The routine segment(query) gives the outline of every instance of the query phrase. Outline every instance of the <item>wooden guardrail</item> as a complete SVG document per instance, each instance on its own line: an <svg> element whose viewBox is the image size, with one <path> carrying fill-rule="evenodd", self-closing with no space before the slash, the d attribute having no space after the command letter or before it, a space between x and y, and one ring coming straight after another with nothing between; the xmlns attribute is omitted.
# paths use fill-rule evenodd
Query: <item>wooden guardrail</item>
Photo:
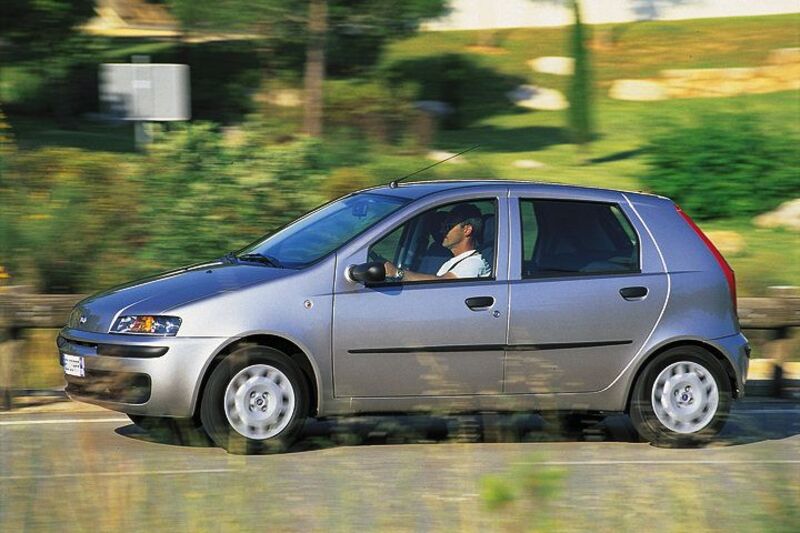
<svg viewBox="0 0 800 533"><path fill-rule="evenodd" d="M81 295L44 295L31 293L24 287L0 287L0 409L10 409L14 392L14 360L22 351L24 340L23 330L34 328L59 328L65 325L72 307L85 296ZM777 287L771 288L767 297L759 298L739 298L738 309L741 326L759 356L770 358L780 363L786 361L794 351L800 349L800 287Z"/></svg>

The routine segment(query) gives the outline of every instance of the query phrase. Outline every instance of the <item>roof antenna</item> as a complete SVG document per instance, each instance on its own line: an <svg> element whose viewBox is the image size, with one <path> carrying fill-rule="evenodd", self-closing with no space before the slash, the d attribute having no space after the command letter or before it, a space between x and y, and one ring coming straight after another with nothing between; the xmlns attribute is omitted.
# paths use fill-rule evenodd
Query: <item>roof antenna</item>
<svg viewBox="0 0 800 533"><path fill-rule="evenodd" d="M482 145L476 145L474 146L440 161L439 161L405 176L396 179L390 182L389 187L393 189L397 188L399 183L404 180L410 177L425 171L438 165L467 153L480 147Z"/></svg>

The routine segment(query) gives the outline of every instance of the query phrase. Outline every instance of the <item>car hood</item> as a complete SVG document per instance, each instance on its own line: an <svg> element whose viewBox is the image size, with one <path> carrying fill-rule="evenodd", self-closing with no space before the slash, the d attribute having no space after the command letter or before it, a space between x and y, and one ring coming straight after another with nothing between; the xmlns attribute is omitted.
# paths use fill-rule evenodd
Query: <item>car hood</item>
<svg viewBox="0 0 800 533"><path fill-rule="evenodd" d="M70 316L69 327L78 330L102 333L107 333L116 317L123 314L168 314L174 308L222 293L234 291L254 285L285 277L298 271L288 269L279 269L256 264L215 262L194 265L154 276L116 287L88 298L80 302Z"/></svg>

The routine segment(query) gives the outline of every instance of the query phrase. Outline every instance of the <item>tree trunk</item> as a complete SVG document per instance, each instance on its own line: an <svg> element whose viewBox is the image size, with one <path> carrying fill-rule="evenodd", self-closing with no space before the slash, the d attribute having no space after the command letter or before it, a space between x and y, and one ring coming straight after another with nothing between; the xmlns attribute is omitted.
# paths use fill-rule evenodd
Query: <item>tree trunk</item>
<svg viewBox="0 0 800 533"><path fill-rule="evenodd" d="M320 136L322 132L323 108L323 83L325 76L325 44L327 29L327 0L310 0L308 25L309 33L309 38L307 47L304 79L305 97L304 132L311 136Z"/></svg>
<svg viewBox="0 0 800 533"><path fill-rule="evenodd" d="M570 84L568 96L570 106L568 112L569 124L574 142L584 148L592 140L593 134L592 105L592 85L589 52L587 45L589 30L582 22L580 4L579 0L573 0L572 5L575 17L575 22L570 36L572 53L574 60L574 71Z"/></svg>

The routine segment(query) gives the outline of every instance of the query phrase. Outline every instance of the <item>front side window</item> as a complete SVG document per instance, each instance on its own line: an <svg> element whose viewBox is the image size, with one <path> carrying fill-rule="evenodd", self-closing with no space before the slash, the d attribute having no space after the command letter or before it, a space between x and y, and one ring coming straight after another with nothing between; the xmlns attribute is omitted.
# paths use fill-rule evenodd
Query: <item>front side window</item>
<svg viewBox="0 0 800 533"><path fill-rule="evenodd" d="M325 256L367 229L407 204L410 200L373 193L360 193L340 199L325 206L296 221L269 237L243 250L242 256L253 254L264 256L274 260L278 265L289 268L301 268Z"/></svg>
<svg viewBox="0 0 800 533"><path fill-rule="evenodd" d="M459 279L492 278L495 255L496 202L492 200L473 200L443 205L420 214L396 228L369 247L369 260L386 262L387 272L387 281L398 281L405 282Z"/></svg>
<svg viewBox="0 0 800 533"><path fill-rule="evenodd" d="M639 272L639 242L636 232L618 206L611 204L580 201L524 199L520 202L522 232L522 278L605 273L624 273Z"/></svg>

